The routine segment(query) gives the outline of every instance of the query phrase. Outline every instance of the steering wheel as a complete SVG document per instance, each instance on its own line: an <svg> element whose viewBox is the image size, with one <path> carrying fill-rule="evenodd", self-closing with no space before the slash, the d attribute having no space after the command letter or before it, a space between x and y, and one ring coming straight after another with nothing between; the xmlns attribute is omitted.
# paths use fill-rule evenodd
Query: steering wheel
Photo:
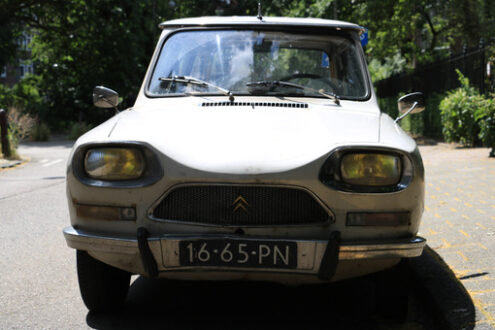
<svg viewBox="0 0 495 330"><path fill-rule="evenodd" d="M338 89L336 85L328 79L319 75L310 73L294 73L296 74L289 75L284 77L279 80L282 81L287 81L295 79L307 78L312 79L317 79L322 81L322 82L330 87L332 92L336 92Z"/></svg>

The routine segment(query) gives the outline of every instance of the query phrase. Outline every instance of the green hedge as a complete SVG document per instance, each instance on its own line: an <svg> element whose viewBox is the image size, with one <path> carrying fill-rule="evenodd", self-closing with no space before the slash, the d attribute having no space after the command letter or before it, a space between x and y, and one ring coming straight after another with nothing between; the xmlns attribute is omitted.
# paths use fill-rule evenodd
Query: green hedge
<svg viewBox="0 0 495 330"><path fill-rule="evenodd" d="M469 79L463 76L461 72L457 70L461 87L447 93L447 96L441 101L440 106L444 138L449 142L459 142L465 146L471 147L482 144L492 148L490 155L491 157L495 156L495 102L493 99L495 95L487 96L482 95L473 87L469 83Z"/></svg>

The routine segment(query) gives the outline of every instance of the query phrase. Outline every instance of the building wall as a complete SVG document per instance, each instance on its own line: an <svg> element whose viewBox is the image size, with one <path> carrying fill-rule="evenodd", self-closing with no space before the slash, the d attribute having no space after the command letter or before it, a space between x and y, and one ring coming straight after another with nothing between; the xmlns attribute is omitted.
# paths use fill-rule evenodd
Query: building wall
<svg viewBox="0 0 495 330"><path fill-rule="evenodd" d="M35 66L32 60L31 55L31 51L30 44L34 34L24 31L17 41L19 57L13 61L13 63L7 65L0 69L0 83L11 87L28 74L34 74L35 70Z"/></svg>

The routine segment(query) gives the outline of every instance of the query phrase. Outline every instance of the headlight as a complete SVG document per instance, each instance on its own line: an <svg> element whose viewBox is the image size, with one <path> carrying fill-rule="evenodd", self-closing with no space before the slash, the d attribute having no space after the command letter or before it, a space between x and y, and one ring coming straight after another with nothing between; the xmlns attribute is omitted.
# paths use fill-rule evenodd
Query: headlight
<svg viewBox="0 0 495 330"><path fill-rule="evenodd" d="M110 147L108 148L101 148L89 149L86 153L84 160L84 168L86 173L90 178L102 180L130 180L139 178L143 173L145 166L144 158L142 152L135 148L128 148Z"/></svg>
<svg viewBox="0 0 495 330"><path fill-rule="evenodd" d="M351 153L345 154L342 158L340 165L341 178L346 184L361 186L371 186L375 187L382 186L389 186L398 184L401 178L402 166L400 158L396 156L388 154L374 153Z"/></svg>

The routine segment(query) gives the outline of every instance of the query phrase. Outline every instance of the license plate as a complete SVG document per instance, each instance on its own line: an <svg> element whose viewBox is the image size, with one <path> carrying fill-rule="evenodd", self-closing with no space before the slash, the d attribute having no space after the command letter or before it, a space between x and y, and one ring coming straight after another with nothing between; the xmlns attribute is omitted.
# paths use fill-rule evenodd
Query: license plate
<svg viewBox="0 0 495 330"><path fill-rule="evenodd" d="M297 269L297 242L275 241L262 241L242 240L220 239L200 239L198 240L184 240L179 242L179 248L180 264L183 266L216 266L239 267L260 268Z"/></svg>

